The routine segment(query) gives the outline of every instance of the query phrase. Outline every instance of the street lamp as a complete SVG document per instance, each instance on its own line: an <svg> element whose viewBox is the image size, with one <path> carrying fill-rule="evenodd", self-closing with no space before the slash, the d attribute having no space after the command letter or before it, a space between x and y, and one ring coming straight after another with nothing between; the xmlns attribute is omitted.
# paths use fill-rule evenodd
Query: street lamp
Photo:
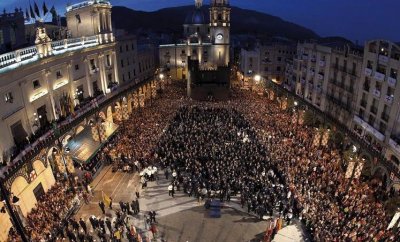
<svg viewBox="0 0 400 242"><path fill-rule="evenodd" d="M259 83L261 80L261 76L259 75L255 75L254 78L254 82L255 80L256 84L260 84Z"/></svg>

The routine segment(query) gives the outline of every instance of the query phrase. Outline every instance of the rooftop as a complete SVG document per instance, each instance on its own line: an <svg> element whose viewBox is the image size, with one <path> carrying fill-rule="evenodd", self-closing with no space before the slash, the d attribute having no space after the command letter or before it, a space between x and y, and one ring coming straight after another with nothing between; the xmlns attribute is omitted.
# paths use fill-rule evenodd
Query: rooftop
<svg viewBox="0 0 400 242"><path fill-rule="evenodd" d="M32 46L26 48L20 49L0 55L0 74L13 70L17 68L36 61L40 59L38 55L37 46ZM98 41L97 36L91 36L89 37L85 37L66 39L56 41L52 41L51 44L53 51L53 56L60 55L66 52L73 51L94 46L99 45Z"/></svg>
<svg viewBox="0 0 400 242"><path fill-rule="evenodd" d="M103 4L111 6L111 3L107 0L89 0L78 3L69 5L68 5L66 9L67 9L67 12L81 8L92 5L97 4Z"/></svg>

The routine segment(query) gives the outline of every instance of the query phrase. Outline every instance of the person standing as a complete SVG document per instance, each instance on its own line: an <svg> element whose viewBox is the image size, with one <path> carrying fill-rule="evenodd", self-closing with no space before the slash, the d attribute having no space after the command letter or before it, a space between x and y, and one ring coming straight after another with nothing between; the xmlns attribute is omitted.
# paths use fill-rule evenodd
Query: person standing
<svg viewBox="0 0 400 242"><path fill-rule="evenodd" d="M80 217L79 223L82 228L83 229L85 234L87 234L87 227L85 221L81 218Z"/></svg>
<svg viewBox="0 0 400 242"><path fill-rule="evenodd" d="M113 201L111 196L110 198L109 209L113 210L112 209L112 205Z"/></svg>
<svg viewBox="0 0 400 242"><path fill-rule="evenodd" d="M136 213L137 215L140 211L140 206L138 198L137 200L135 200Z"/></svg>
<svg viewBox="0 0 400 242"><path fill-rule="evenodd" d="M168 187L168 192L169 196L173 196L173 187L172 182Z"/></svg>
<svg viewBox="0 0 400 242"><path fill-rule="evenodd" d="M101 209L103 214L105 214L105 205L103 201L99 201L99 206Z"/></svg>

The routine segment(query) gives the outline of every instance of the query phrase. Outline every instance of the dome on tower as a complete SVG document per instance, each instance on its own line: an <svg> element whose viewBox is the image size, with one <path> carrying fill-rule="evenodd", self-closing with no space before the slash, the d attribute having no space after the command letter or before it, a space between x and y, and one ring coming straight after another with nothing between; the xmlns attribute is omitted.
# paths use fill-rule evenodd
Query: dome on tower
<svg viewBox="0 0 400 242"><path fill-rule="evenodd" d="M184 25L185 24L191 25L194 24L207 24L205 15L201 8L197 8L190 12L189 12L185 19Z"/></svg>

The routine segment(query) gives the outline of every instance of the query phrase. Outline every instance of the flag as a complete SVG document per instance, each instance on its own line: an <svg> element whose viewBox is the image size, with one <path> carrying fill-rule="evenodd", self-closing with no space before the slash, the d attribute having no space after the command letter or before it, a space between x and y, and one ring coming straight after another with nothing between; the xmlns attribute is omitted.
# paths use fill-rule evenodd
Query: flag
<svg viewBox="0 0 400 242"><path fill-rule="evenodd" d="M51 15L52 13L52 19L56 19L57 15L56 8L55 10L54 4L50 10Z"/></svg>
<svg viewBox="0 0 400 242"><path fill-rule="evenodd" d="M43 15L47 15L46 14L48 11L47 7L45 3L45 2L44 0L42 8L43 10Z"/></svg>
<svg viewBox="0 0 400 242"><path fill-rule="evenodd" d="M30 6L30 14L31 18L36 18L36 17L31 5Z"/></svg>
<svg viewBox="0 0 400 242"><path fill-rule="evenodd" d="M29 12L27 8L25 12L25 17L27 21L30 21L31 18Z"/></svg>
<svg viewBox="0 0 400 242"><path fill-rule="evenodd" d="M102 191L102 197L103 201L107 208L108 207L109 207L111 203L111 198L106 194Z"/></svg>
<svg viewBox="0 0 400 242"><path fill-rule="evenodd" d="M34 9L36 16L40 18L40 13L38 5L37 6L36 2L34 2Z"/></svg>

